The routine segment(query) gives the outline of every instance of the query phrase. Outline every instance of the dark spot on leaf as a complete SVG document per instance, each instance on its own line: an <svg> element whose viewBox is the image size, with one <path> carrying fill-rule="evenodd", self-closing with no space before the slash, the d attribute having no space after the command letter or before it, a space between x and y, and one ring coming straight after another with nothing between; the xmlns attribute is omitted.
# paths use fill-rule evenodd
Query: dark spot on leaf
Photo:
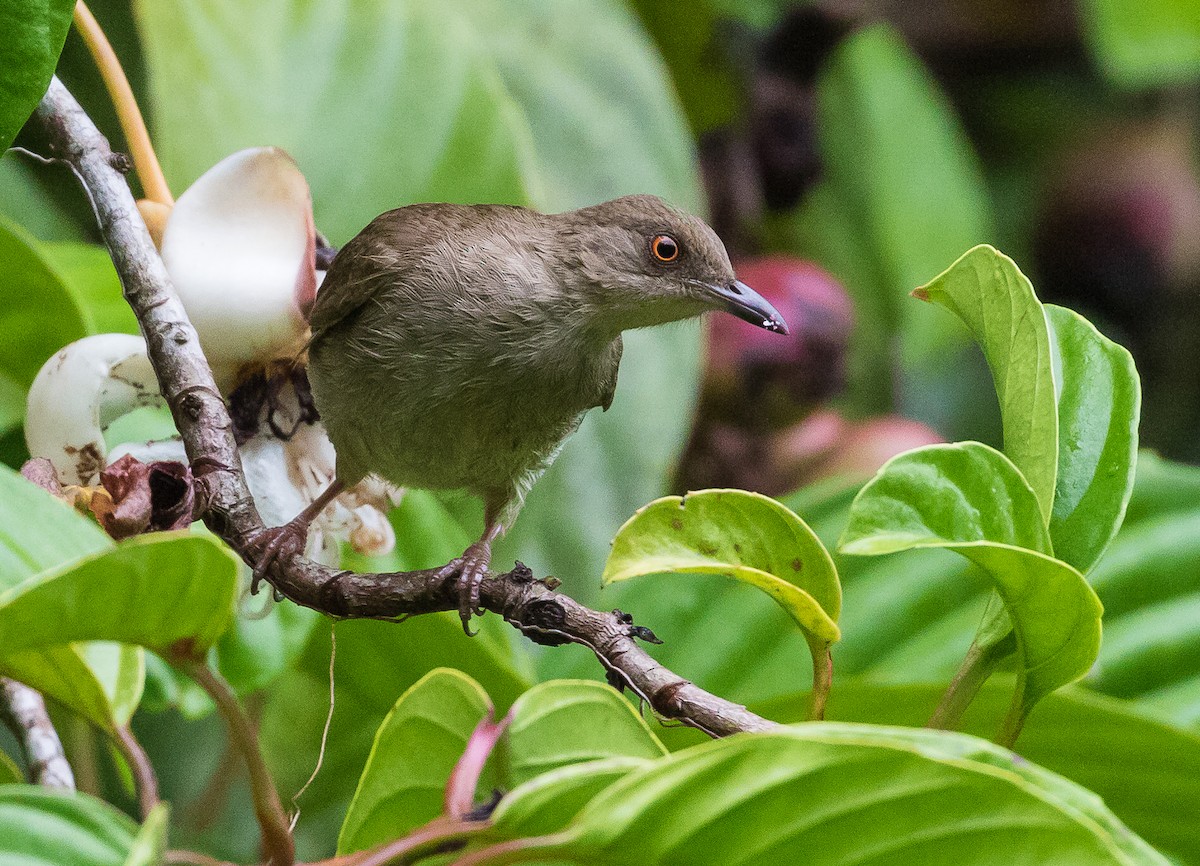
<svg viewBox="0 0 1200 866"><path fill-rule="evenodd" d="M673 518L671 521L671 526L674 530L679 531L683 531L683 525L682 521L678 518Z"/></svg>
<svg viewBox="0 0 1200 866"><path fill-rule="evenodd" d="M791 564L792 569L797 572L801 571L803 567L803 564L800 558L794 558Z"/></svg>
<svg viewBox="0 0 1200 866"><path fill-rule="evenodd" d="M735 542L733 546L734 551L739 554L742 552L742 548L740 544Z"/></svg>
<svg viewBox="0 0 1200 866"><path fill-rule="evenodd" d="M697 545L698 549L706 556L715 557L719 552L719 547L703 542L698 542Z"/></svg>

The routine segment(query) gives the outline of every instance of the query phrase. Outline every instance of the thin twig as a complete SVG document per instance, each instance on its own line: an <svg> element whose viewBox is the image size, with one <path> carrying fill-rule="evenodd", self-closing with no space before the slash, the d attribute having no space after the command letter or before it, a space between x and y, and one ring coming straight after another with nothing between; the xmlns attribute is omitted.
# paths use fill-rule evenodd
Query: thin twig
<svg viewBox="0 0 1200 866"><path fill-rule="evenodd" d="M173 198L158 160L137 101L119 60L98 22L82 0L77 0L74 15L74 23L97 67L115 109L132 157L135 169L147 198L167 206L173 205Z"/></svg>
<svg viewBox="0 0 1200 866"><path fill-rule="evenodd" d="M62 84L54 79L36 114L46 129L54 156L69 162L89 191L124 291L146 337L148 355L190 460L204 522L250 564L257 562L264 525L247 487L229 415L191 325L141 219L124 177L114 168L108 143ZM605 667L610 680L630 689L662 715L717 736L768 729L774 724L736 704L706 692L660 665L636 643L642 632L623 616L589 609L534 578L523 566L505 574L491 574L482 587L481 607L498 614L536 642L552 645L574 642L590 648ZM336 617L395 619L411 615L458 609L458 594L453 577L439 577L437 570L376 574L340 573L301 556L280 556L266 575L275 589L294 602Z"/></svg>
<svg viewBox="0 0 1200 866"><path fill-rule="evenodd" d="M169 662L199 685L212 699L228 727L231 741L245 760L249 775L253 804L261 830L263 854L269 866L291 866L294 862L294 843L280 797L265 763L254 726L230 687L221 676L210 668L203 659L182 656L168 658Z"/></svg>
<svg viewBox="0 0 1200 866"><path fill-rule="evenodd" d="M134 780L141 816L145 820L159 801L157 777L148 756L128 726L117 726L114 733L115 743L129 767Z"/></svg>
<svg viewBox="0 0 1200 866"><path fill-rule="evenodd" d="M298 804L298 800L308 789L316 778L322 767L326 752L328 738L334 714L336 699L335 665L336 661L336 629L331 626L330 633L329 692L329 707L321 735L319 751L314 768L310 776L293 796L291 802L293 813L289 823L289 830L294 831L300 816L301 810Z"/></svg>
<svg viewBox="0 0 1200 866"><path fill-rule="evenodd" d="M44 700L39 692L12 679L0 676L0 697L3 705L0 712L20 743L25 756L31 781L46 787L75 790L75 782L73 773L64 753L61 741L49 717Z"/></svg>

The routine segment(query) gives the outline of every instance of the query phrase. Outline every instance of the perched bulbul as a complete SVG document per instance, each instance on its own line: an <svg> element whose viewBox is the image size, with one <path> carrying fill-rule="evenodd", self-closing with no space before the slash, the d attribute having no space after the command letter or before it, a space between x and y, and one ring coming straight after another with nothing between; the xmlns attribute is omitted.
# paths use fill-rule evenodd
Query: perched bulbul
<svg viewBox="0 0 1200 866"><path fill-rule="evenodd" d="M336 481L287 526L268 531L259 573L284 547L301 544L310 522L341 490L373 472L395 485L435 489L466 489L483 497L486 528L481 538L443 568L443 576L457 575L464 630L479 605L480 586L489 565L492 542L512 524L528 491L591 407L609 408L615 393L624 331L685 319L712 310L724 310L773 332L787 333L785 322L764 298L737 280L722 242L705 223L649 195L635 195L564 213L544 214L518 206L419 204L384 212L337 253L312 307L309 373L315 402L337 454Z"/></svg>

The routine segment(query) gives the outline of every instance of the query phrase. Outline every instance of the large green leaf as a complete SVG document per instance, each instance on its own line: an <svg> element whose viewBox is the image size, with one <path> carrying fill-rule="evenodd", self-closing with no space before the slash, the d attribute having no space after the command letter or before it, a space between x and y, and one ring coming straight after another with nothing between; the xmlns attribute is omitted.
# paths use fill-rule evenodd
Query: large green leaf
<svg viewBox="0 0 1200 866"><path fill-rule="evenodd" d="M3 0L0 4L0 31L6 35L0 43L0 153L8 148L22 126L36 107L48 86L70 25L74 3L69 0Z"/></svg>
<svg viewBox="0 0 1200 866"><path fill-rule="evenodd" d="M139 334L137 320L123 295L121 283L107 249L102 245L66 241L42 242L39 248L42 254L54 267L76 298L90 333L118 333Z"/></svg>
<svg viewBox="0 0 1200 866"><path fill-rule="evenodd" d="M814 682L829 682L828 648L841 637L836 622L841 606L841 589L829 553L804 522L780 503L760 494L738 490L709 490L658 499L638 510L618 531L601 580L607 585L650 574L722 574L762 590L786 611L807 639L813 659ZM818 707L825 689L819 691Z"/></svg>
<svg viewBox="0 0 1200 866"><path fill-rule="evenodd" d="M1055 496L1059 443L1057 398L1048 328L1044 313L1029 281L1009 258L988 245L980 245L963 254L953 265L917 292L919 297L950 309L967 325L987 358L999 400L1004 432L1004 451L1035 492L1045 520L1049 521Z"/></svg>
<svg viewBox="0 0 1200 866"><path fill-rule="evenodd" d="M592 681L570 681L558 680L534 686L517 700L512 709L512 722L507 732L506 781L509 786L519 785L557 768L611 758L653 759L663 755L665 750L630 704L610 686Z"/></svg>
<svg viewBox="0 0 1200 866"><path fill-rule="evenodd" d="M1067 688L1047 697L1022 733L1019 750L1024 757L1066 777L1099 795L1113 812L1150 843L1188 864L1200 864L1200 735L1168 725L1133 704L1097 695L1079 688ZM915 726L923 725L940 698L944 686L927 684L893 685L841 680L830 702L828 713L832 720ZM979 693L963 720L963 731L983 736L1009 699L1011 687L1006 683L987 683ZM801 696L790 696L753 708L778 722L799 721Z"/></svg>
<svg viewBox="0 0 1200 866"><path fill-rule="evenodd" d="M646 767L652 762L647 758L611 757L605 759L569 764L540 774L519 786L503 797L492 816L496 836L503 838L543 835L560 830L598 793L634 770Z"/></svg>
<svg viewBox="0 0 1200 866"><path fill-rule="evenodd" d="M1024 717L1041 697L1087 673L1099 651L1102 604L1079 572L1053 557L1034 493L1013 464L995 450L976 442L924 447L895 457L860 491L851 508L850 520L838 547L843 553L877 555L927 547L953 549L984 570L997 587L1016 633L1021 662L1014 704L1005 727L1006 735L1014 735Z"/></svg>
<svg viewBox="0 0 1200 866"><path fill-rule="evenodd" d="M529 843L496 862L538 862L552 858L583 864L792 864L800 861L820 866L849 863L1009 864L1016 852L1035 852L1040 862L1094 866L1101 864L1167 864L1164 859L1126 829L1092 793L977 738L941 732L857 725L819 723L788 730L715 741L678 752L608 786L559 834Z"/></svg>
<svg viewBox="0 0 1200 866"><path fill-rule="evenodd" d="M1101 68L1114 83L1127 88L1155 88L1200 80L1200 8L1191 0L1144 0L1135 4L1121 0L1085 0L1081 5L1084 28Z"/></svg>
<svg viewBox="0 0 1200 866"><path fill-rule="evenodd" d="M402 695L379 728L338 838L338 855L353 853L402 836L441 813L445 786L471 735L492 705L487 695L478 684L459 671L440 669L430 672Z"/></svg>
<svg viewBox="0 0 1200 866"><path fill-rule="evenodd" d="M963 250L993 237L992 217L980 165L945 95L901 37L887 25L875 24L851 34L834 51L818 80L818 125L825 177L799 211L781 222L776 243L798 253L815 257L838 277L855 299L857 328L851 359L851 388L855 404L874 410L892 409L892 397L922 411L922 417L943 427L951 419L936 404L920 402L924 392L943 396L964 374L961 355L969 341L949 316L929 316L906 299L909 291L935 274ZM903 358L901 388L894 396L894 356L889 347L898 348Z"/></svg>
<svg viewBox="0 0 1200 866"><path fill-rule="evenodd" d="M10 675L71 707L102 727L126 723L140 700L144 668L141 648L110 645L65 645L59 640L56 645L5 654L3 665ZM0 592L9 592L27 580L79 557L101 553L114 547L111 541L96 524L73 511L69 506L33 485L6 467L0 467Z"/></svg>
<svg viewBox="0 0 1200 866"><path fill-rule="evenodd" d="M133 847L138 827L125 815L106 803L85 794L26 785L0 785L0 866L30 866L34 864L82 866L124 866Z"/></svg>
<svg viewBox="0 0 1200 866"><path fill-rule="evenodd" d="M0 272L5 276L0 283L0 376L19 387L23 394L44 362L63 346L89 333L89 322L62 274L40 249L37 242L20 227L0 216ZM12 408L3 413L12 424L24 418L24 408L21 404L19 418L12 418ZM11 428L0 428L0 434Z"/></svg>
<svg viewBox="0 0 1200 866"><path fill-rule="evenodd" d="M78 641L105 640L140 645L168 655L183 643L188 653L204 653L226 629L232 613L237 583L237 559L224 545L209 537L179 532L137 536L112 549L37 575L0 594L0 659L5 655Z"/></svg>
<svg viewBox="0 0 1200 866"><path fill-rule="evenodd" d="M271 142L294 155L312 186L317 225L336 242L342 242L383 210L416 201L504 201L554 209L569 208L632 192L658 193L683 207L698 209L701 199L691 140L660 59L625 5L604 0L455 0L438 5L412 0L277 0L249 5L228 0L198 4L177 0L142 0L135 5L146 50L156 138L168 177L179 188L237 148ZM591 413L532 492L512 533L496 550L497 563L519 556L540 574L553 573L588 586L600 569L612 530L635 508L659 494L688 428L698 376L699 344L696 327L629 333L616 400L608 414Z"/></svg>
<svg viewBox="0 0 1200 866"><path fill-rule="evenodd" d="M1119 529L1134 484L1141 399L1139 379L1130 352L1101 335L1086 319L1067 309L1049 304L1044 307L1049 329L1052 365L1058 390L1058 462L1054 504L1049 527L1057 557L1086 573L1094 566Z"/></svg>

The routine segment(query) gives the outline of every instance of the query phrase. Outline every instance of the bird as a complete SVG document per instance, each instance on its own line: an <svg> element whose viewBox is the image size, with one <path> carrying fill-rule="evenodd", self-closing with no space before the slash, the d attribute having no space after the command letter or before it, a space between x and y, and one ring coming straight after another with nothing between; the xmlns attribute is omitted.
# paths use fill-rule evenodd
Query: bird
<svg viewBox="0 0 1200 866"><path fill-rule="evenodd" d="M714 309L725 311L770 331L787 334L787 324L769 302L737 278L723 243L704 221L647 193L553 214L513 205L412 204L382 213L335 254L311 309L308 372L315 404L336 453L336 477L327 489L289 523L266 531L255 577L284 549L302 547L311 521L344 489L373 474L399 487L466 490L483 498L485 529L477 541L437 572L444 579L458 578L459 615L468 636L472 614L480 614L480 588L490 564L492 543L513 524L527 493L590 409L608 410L615 396L624 331L684 320Z"/></svg>

